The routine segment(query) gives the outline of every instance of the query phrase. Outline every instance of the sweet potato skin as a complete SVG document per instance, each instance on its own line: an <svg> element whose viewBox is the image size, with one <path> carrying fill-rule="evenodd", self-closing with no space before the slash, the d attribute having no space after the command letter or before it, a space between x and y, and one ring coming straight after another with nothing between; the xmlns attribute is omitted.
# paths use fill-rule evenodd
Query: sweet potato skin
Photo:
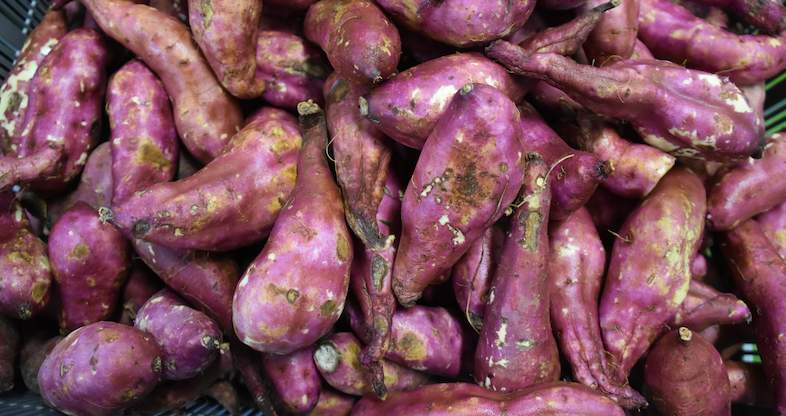
<svg viewBox="0 0 786 416"><path fill-rule="evenodd" d="M21 346L19 353L19 361L20 371L24 383L27 389L37 394L41 394L38 384L38 372L43 362L55 346L63 338L60 336L50 336L51 334L45 332L26 336Z"/></svg>
<svg viewBox="0 0 786 416"><path fill-rule="evenodd" d="M757 222L760 224L761 228L774 248L782 258L786 258L786 202L785 202L761 214L757 218Z"/></svg>
<svg viewBox="0 0 786 416"><path fill-rule="evenodd" d="M158 384L161 376L161 352L152 337L132 327L110 322L98 322L83 327L71 333L57 344L41 365L38 376L38 381L42 396L46 402L64 413L75 415L109 415L133 403L147 394Z"/></svg>
<svg viewBox="0 0 786 416"><path fill-rule="evenodd" d="M771 386L766 385L766 380L762 370L762 366L757 364L751 364L728 360L724 362L729 380L730 386L730 396L732 403L741 403L755 406L772 407L772 399Z"/></svg>
<svg viewBox="0 0 786 416"><path fill-rule="evenodd" d="M471 326L478 332L482 326L485 308L488 298L488 291L490 287L494 271L496 266L492 256L494 234L498 228L490 226L479 239L475 241L464 256L453 266L451 277L454 293L460 309L464 314Z"/></svg>
<svg viewBox="0 0 786 416"><path fill-rule="evenodd" d="M731 414L729 394L730 390L729 381L721 356L711 343L684 327L680 327L679 330L670 331L654 344L647 356L644 374L645 382L649 389L652 403L663 414L678 416L699 415L708 415L727 416Z"/></svg>
<svg viewBox="0 0 786 416"><path fill-rule="evenodd" d="M14 322L4 316L0 316L0 392L6 392L14 388L16 358L20 341L19 333Z"/></svg>
<svg viewBox="0 0 786 416"><path fill-rule="evenodd" d="M108 85L107 98L107 110L111 130L112 178L113 188L112 201L115 205L125 200L135 192L159 182L167 182L173 179L177 168L178 152L178 141L168 97L162 83L144 64L137 60L133 60L122 67L113 75Z"/></svg>
<svg viewBox="0 0 786 416"><path fill-rule="evenodd" d="M328 387L323 387L319 400L313 410L307 414L310 416L349 416L354 404L354 397L340 393Z"/></svg>
<svg viewBox="0 0 786 416"><path fill-rule="evenodd" d="M118 322L129 325L133 325L137 315L138 310L154 295L161 290L163 285L151 270L140 261L134 261L130 269L127 281L123 288L121 296L122 304L122 309L121 316Z"/></svg>
<svg viewBox="0 0 786 416"><path fill-rule="evenodd" d="M89 155L76 189L63 197L50 202L47 207L47 213L49 224L54 224L64 212L72 207L78 202L83 202L96 209L111 206L113 194L112 167L112 154L110 142L104 142L97 146Z"/></svg>
<svg viewBox="0 0 786 416"><path fill-rule="evenodd" d="M619 5L604 13L584 44L584 49L588 58L600 65L610 62L610 58L623 59L629 59L633 51L635 42L637 38L640 5L639 0L622 0ZM607 0L589 0L585 5L585 9L591 9L602 4Z"/></svg>
<svg viewBox="0 0 786 416"><path fill-rule="evenodd" d="M476 53L457 53L431 60L402 72L375 89L365 97L365 109L361 100L361 113L374 122L389 137L406 146L420 149L439 120L446 111L453 96L465 85L472 83L483 83L499 89L515 102L525 93L523 87L502 67Z"/></svg>
<svg viewBox="0 0 786 416"><path fill-rule="evenodd" d="M314 346L310 346L285 355L267 354L262 354L262 362L266 373L282 405L287 411L300 414L309 412L316 406L321 394L321 380L313 359Z"/></svg>
<svg viewBox="0 0 786 416"><path fill-rule="evenodd" d="M406 306L413 304L428 285L432 284L464 255L474 241L503 214L505 209L514 199L523 177L523 156L519 115L513 102L499 90L484 84L469 84L456 94L426 143L406 190L402 204L402 234L393 270L393 289L399 302Z"/></svg>
<svg viewBox="0 0 786 416"><path fill-rule="evenodd" d="M319 45L325 52L332 66L337 73L355 83L362 84L378 83L394 74L401 54L401 42L397 29L373 2L366 0L321 0L310 7L304 22L304 33L307 39Z"/></svg>
<svg viewBox="0 0 786 416"><path fill-rule="evenodd" d="M676 315L671 319L669 326L674 327L682 326L695 331L700 331L713 325L731 325L750 322L751 318L751 312L745 303L732 294L719 292L711 286L696 280L692 278L687 295L678 310Z"/></svg>
<svg viewBox="0 0 786 416"><path fill-rule="evenodd" d="M584 45L593 31L599 23L605 21L607 13L611 13L608 9L620 8L609 1L595 1L593 6L576 15L574 19L557 26L548 27L517 43L529 53L556 53L567 56L572 56Z"/></svg>
<svg viewBox="0 0 786 416"><path fill-rule="evenodd" d="M262 97L267 102L277 107L294 110L299 102L306 101L310 99L318 103L322 101L322 90L325 78L329 72L329 68L320 51L300 36L283 31L273 30L261 30L258 34L256 40L256 78L264 80L266 87Z"/></svg>
<svg viewBox="0 0 786 416"><path fill-rule="evenodd" d="M685 168L673 168L660 182L638 208L631 213L618 232L621 237L615 240L604 287L599 306L600 323L605 346L610 354L618 381L625 381L630 370L659 334L663 325L674 315L687 295L690 281L690 263L698 247L703 231L706 208L704 187L697 176Z"/></svg>

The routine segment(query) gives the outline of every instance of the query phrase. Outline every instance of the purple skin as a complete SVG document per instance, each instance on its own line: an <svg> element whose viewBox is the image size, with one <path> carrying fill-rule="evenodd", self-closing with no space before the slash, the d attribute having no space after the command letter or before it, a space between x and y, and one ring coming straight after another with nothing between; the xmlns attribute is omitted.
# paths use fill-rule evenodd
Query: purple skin
<svg viewBox="0 0 786 416"><path fill-rule="evenodd" d="M728 10L746 22L756 27L769 34L778 35L786 29L786 9L781 1L773 0L697 0L697 2L703 4L711 6L721 7Z"/></svg>
<svg viewBox="0 0 786 416"><path fill-rule="evenodd" d="M62 192L70 181L80 173L90 151L97 141L105 87L107 50L100 34L90 30L78 29L67 34L44 59L30 85L28 108L19 130L21 135L11 140L18 146L14 156L0 156L0 190L19 182L30 183L40 193L53 193Z"/></svg>
<svg viewBox="0 0 786 416"><path fill-rule="evenodd" d="M557 380L561 371L556 342L552 333L549 315L549 283L547 266L549 253L548 228L551 194L548 184L548 165L537 153L528 153L526 161L527 165L517 207L511 218L511 228L503 245L500 259L489 292L489 302L486 307L483 325L475 351L474 372L475 380L482 386L492 391L509 392L523 389L532 385Z"/></svg>
<svg viewBox="0 0 786 416"><path fill-rule="evenodd" d="M553 220L560 220L566 218L577 209L584 205L594 192L600 182L610 173L610 166L592 153L574 150L563 141L545 122L533 107L526 103L521 103L519 107L521 118L521 127L523 135L523 146L525 150L539 153L548 165L554 169L550 182L552 198L551 211L550 215Z"/></svg>
<svg viewBox="0 0 786 416"><path fill-rule="evenodd" d="M517 43L529 53L556 53L567 56L574 55L583 45L592 31L604 17L604 13L611 13L609 9L614 9L615 5L611 2L596 2L596 7L591 8L579 14L573 19L561 25L546 28Z"/></svg>
<svg viewBox="0 0 786 416"><path fill-rule="evenodd" d="M110 206L113 194L112 167L112 150L109 142L104 142L97 146L90 154L80 177L79 183L76 189L62 198L56 199L48 204L47 215L50 224L54 224L64 212L79 202L84 202L96 209Z"/></svg>
<svg viewBox="0 0 786 416"><path fill-rule="evenodd" d="M620 59L624 60L629 58L633 52L638 30L639 20L640 0L620 0L617 6L603 14L596 26L583 45L584 50L590 60L600 65ZM603 4L609 0L588 0L583 7L587 10L592 10Z"/></svg>
<svg viewBox="0 0 786 416"><path fill-rule="evenodd" d="M263 365L268 379L273 386L278 398L285 409L290 412L299 414L311 411L317 404L322 389L320 376L313 360L314 347L310 346L286 355L263 354Z"/></svg>
<svg viewBox="0 0 786 416"><path fill-rule="evenodd" d="M547 415L618 416L624 416L624 411L611 400L584 386L576 383L554 383L542 384L519 392L506 394L489 391L473 384L463 383L444 383L424 386L410 392L399 392L391 394L384 402L372 397L366 397L356 404L352 412L352 416L405 415L438 416L482 416L515 415L524 416Z"/></svg>
<svg viewBox="0 0 786 416"><path fill-rule="evenodd" d="M324 387L320 393L319 400L313 410L306 415L310 416L349 416L355 401L354 397L340 393L328 387Z"/></svg>
<svg viewBox="0 0 786 416"><path fill-rule="evenodd" d="M113 200L114 206L126 200L135 192L159 182L167 182L173 179L177 166L173 161L177 161L178 141L168 97L162 83L144 64L137 60L133 60L118 70L110 80L107 93L107 110L111 129Z"/></svg>
<svg viewBox="0 0 786 416"><path fill-rule="evenodd" d="M633 51L629 59L632 60L640 60L655 59L655 58L647 47L642 41L637 38L634 44Z"/></svg>
<svg viewBox="0 0 786 416"><path fill-rule="evenodd" d="M686 327L694 331L701 331L708 327L715 325L733 325L751 322L751 312L745 303L732 294L719 292L710 285L692 279L687 295L669 324L672 328L680 326Z"/></svg>
<svg viewBox="0 0 786 416"><path fill-rule="evenodd" d="M160 349L152 337L132 327L110 322L98 322L78 329L58 343L42 363L38 376L38 382L44 401L59 411L71 415L99 416L112 414L134 403L152 391L161 379L162 365Z"/></svg>
<svg viewBox="0 0 786 416"><path fill-rule="evenodd" d="M661 181L639 207L630 214L618 233L619 237L615 240L599 308L601 330L616 382L625 382L630 370L661 332L662 328L675 314L688 293L690 280L690 263L699 246L704 227L705 205L705 192L701 180L686 168L673 168Z"/></svg>
<svg viewBox="0 0 786 416"><path fill-rule="evenodd" d="M562 115L574 117L578 114L585 111L585 109L562 91L552 86L544 81L536 81L529 92L528 98L531 98L538 108L542 108L555 113Z"/></svg>
<svg viewBox="0 0 786 416"><path fill-rule="evenodd" d="M300 36L282 31L268 30L259 31L257 36L256 59L256 78L264 80L266 87L261 97L273 106L294 110L299 102L311 99L321 103L324 80L329 72L329 68L320 51Z"/></svg>
<svg viewBox="0 0 786 416"><path fill-rule="evenodd" d="M176 249L223 251L245 246L259 240L267 235L295 184L297 155L302 141L295 118L282 110L268 107L255 113L239 133L233 138L225 152L192 176L172 183L159 183L132 195L115 207L113 221L127 235Z"/></svg>
<svg viewBox="0 0 786 416"><path fill-rule="evenodd" d="M786 258L786 203L783 203L758 216L757 221L760 225L762 230L769 240L780 257Z"/></svg>
<svg viewBox="0 0 786 416"><path fill-rule="evenodd" d="M0 193L0 313L10 317L24 320L29 319L43 310L50 299L51 271L46 244L31 232L28 221L21 206L14 199L13 193Z"/></svg>
<svg viewBox="0 0 786 416"><path fill-rule="evenodd" d="M360 100L360 111L365 117L378 124L379 129L392 139L406 146L418 149L422 148L438 121L447 111L448 105L455 94L464 86L471 83L482 83L497 88L514 101L518 101L524 93L522 86L501 66L476 53L456 53L429 61L406 70L377 88Z"/></svg>
<svg viewBox="0 0 786 416"><path fill-rule="evenodd" d="M448 0L436 2L428 0L377 0L378 5L406 28L420 32L435 40L457 47L463 48L481 44L504 37L522 27L533 11L536 2L529 0L514 0L510 1L496 0L488 1Z"/></svg>
<svg viewBox="0 0 786 416"><path fill-rule="evenodd" d="M218 80L227 91L236 97L246 99L259 97L267 87L264 81L256 76L256 40L263 2L259 0L188 0L189 21L194 40L196 41Z"/></svg>
<svg viewBox="0 0 786 416"><path fill-rule="evenodd" d="M196 376L215 360L222 339L221 332L217 324L205 314L189 307L178 296L168 289L163 289L151 298L139 309L134 325L137 329L151 334L162 349L163 369L163 378L167 380L184 380Z"/></svg>
<svg viewBox="0 0 786 416"><path fill-rule="evenodd" d="M714 230L727 230L731 229L743 221L777 206L786 200L786 181L779 180L786 174L786 134L779 133L770 137L764 149L761 159L755 159L751 158L724 174L717 180L709 191L708 204L708 220Z"/></svg>
<svg viewBox="0 0 786 416"><path fill-rule="evenodd" d="M35 333L30 336L26 334L24 341L19 352L19 366L23 381L26 387L31 391L37 394L41 394L38 384L38 372L43 362L55 346L63 338L60 336L53 336L47 331L43 331L39 333ZM2 384L0 381L0 391L2 391ZM2 327L2 322L0 322L0 327Z"/></svg>
<svg viewBox="0 0 786 416"><path fill-rule="evenodd" d="M544 80L565 92L584 107L598 114L629 122L647 143L673 155L702 160L730 161L745 158L759 148L763 132L763 126L739 89L729 81L716 75L688 69L665 61L644 60L640 61L624 61L602 68L578 64L568 58L554 54L537 54L528 56L519 47L503 41L498 41L487 49L487 54L501 62L515 73ZM668 107L668 112L660 111Z"/></svg>
<svg viewBox="0 0 786 416"><path fill-rule="evenodd" d="M332 66L338 74L354 83L365 85L376 84L392 76L396 71L401 51L401 42L397 29L374 3L368 0L321 0L310 7L304 21L304 32L307 39L319 45L325 52Z"/></svg>
<svg viewBox="0 0 786 416"><path fill-rule="evenodd" d="M14 388L16 358L19 347L20 338L19 333L14 322L8 318L0 315L0 393L9 391Z"/></svg>
<svg viewBox="0 0 786 416"><path fill-rule="evenodd" d="M138 311L146 302L162 288L162 283L154 273L142 263L137 261L132 264L126 284L123 289L121 297L122 303L122 309L121 316L118 322L129 325L133 325L135 319Z"/></svg>
<svg viewBox="0 0 786 416"><path fill-rule="evenodd" d="M362 396L372 392L372 386L365 377L359 359L361 344L351 332L339 332L320 342L314 351L313 360L323 379L332 387L346 394L358 396ZM421 373L383 359L384 382L387 391L411 390L428 382L427 376Z"/></svg>
<svg viewBox="0 0 786 416"><path fill-rule="evenodd" d="M603 282L606 253L588 211L582 207L563 221L550 223L550 256L549 265L551 322L562 352L571 366L574 379L587 386L602 392L624 407L631 409L646 406L646 400L628 385L615 383L608 364L600 330L597 307L600 290Z"/></svg>
<svg viewBox="0 0 786 416"><path fill-rule="evenodd" d="M753 85L744 86L740 88L742 92L745 96L761 123L764 123L764 110L766 95L765 82L761 82Z"/></svg>
<svg viewBox="0 0 786 416"><path fill-rule="evenodd" d="M48 249L54 277L58 284L58 291L62 304L60 323L62 329L70 331L88 324L108 319L112 314L117 303L121 288L125 281L130 265L129 245L119 231L109 223L104 222L96 210L83 202L79 202L63 214L53 227L49 236Z"/></svg>
<svg viewBox="0 0 786 416"><path fill-rule="evenodd" d="M708 270L708 265L707 260L704 256L700 254L696 254L691 262L690 269L691 273L692 281L698 280L702 280L707 274Z"/></svg>
<svg viewBox="0 0 786 416"><path fill-rule="evenodd" d="M498 220L515 197L523 179L523 151L521 147L522 136L519 115L514 103L499 90L484 84L467 84L453 99L426 142L406 190L402 206L402 235L393 270L393 290L399 302L406 307L414 304L426 287L433 283L464 255L471 245L489 227Z"/></svg>
<svg viewBox="0 0 786 416"><path fill-rule="evenodd" d="M786 66L786 36L740 35L728 31L693 15L688 9L669 0L641 0L641 11L639 17L639 37L657 58L683 63L689 67L726 76L739 85L750 85L765 81L783 71Z"/></svg>
<svg viewBox="0 0 786 416"><path fill-rule="evenodd" d="M464 256L453 266L451 279L454 293L460 309L472 327L479 333L482 326L485 307L488 300L488 292L496 266L492 258L493 242L493 235L499 228L492 226L487 229L482 236L475 241Z"/></svg>
<svg viewBox="0 0 786 416"><path fill-rule="evenodd" d="M239 339L257 351L281 354L289 353L313 343L328 332L341 314L346 298L353 255L351 235L346 226L340 192L333 178L325 157L327 131L322 110L314 103L302 103L299 107L303 146L299 157L297 182L290 198L277 219L263 250L247 269L235 291L232 310L234 327Z"/></svg>
<svg viewBox="0 0 786 416"><path fill-rule="evenodd" d="M772 397L771 386L768 385L762 369L763 365L726 360L724 363L730 383L730 395L732 403L738 403L767 408L772 408Z"/></svg>

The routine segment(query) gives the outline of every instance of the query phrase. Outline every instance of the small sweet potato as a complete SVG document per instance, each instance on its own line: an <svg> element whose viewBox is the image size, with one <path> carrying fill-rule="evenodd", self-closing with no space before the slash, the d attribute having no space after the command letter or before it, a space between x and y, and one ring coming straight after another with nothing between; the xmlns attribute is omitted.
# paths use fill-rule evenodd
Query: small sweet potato
<svg viewBox="0 0 786 416"><path fill-rule="evenodd" d="M98 322L77 329L58 343L44 361L38 373L38 382L44 401L61 412L74 415L110 415L134 403L152 391L160 380L162 371L161 352L152 337L132 327L110 322Z"/></svg>
<svg viewBox="0 0 786 416"><path fill-rule="evenodd" d="M619 4L601 16L599 21L583 45L588 58L597 64L602 65L615 59L627 59L631 57L637 37L640 5L640 0L619 0ZM585 9L590 10L600 6L609 0L588 0L585 4Z"/></svg>
<svg viewBox="0 0 786 416"><path fill-rule="evenodd" d="M644 374L645 382L649 390L652 403L663 415L684 416L704 415L721 416L731 414L729 379L721 356L711 343L703 339L700 335L692 333L689 328L682 327L668 333L655 343L647 356Z"/></svg>
<svg viewBox="0 0 786 416"><path fill-rule="evenodd" d="M325 52L332 66L342 77L359 84L379 83L395 74L401 52L401 43L397 29L374 3L368 0L320 0L310 7L304 21L304 31L306 38L320 46Z"/></svg>
<svg viewBox="0 0 786 416"><path fill-rule="evenodd" d="M240 414L240 398L233 384L230 381L222 380L216 382L207 389L206 394L208 396L217 402L228 412L230 416L236 416Z"/></svg>
<svg viewBox="0 0 786 416"><path fill-rule="evenodd" d="M326 386L323 387L317 403L313 410L306 415L310 416L349 416L355 401L355 397L340 393Z"/></svg>
<svg viewBox="0 0 786 416"><path fill-rule="evenodd" d="M538 32L518 43L524 49L529 53L555 53L567 56L574 55L582 46L599 23L609 17L603 17L605 13L618 6L612 1L596 1L594 6L579 14L573 19L561 25L550 27Z"/></svg>
<svg viewBox="0 0 786 416"><path fill-rule="evenodd" d="M694 331L700 331L712 325L733 325L751 321L751 312L745 303L732 294L719 292L710 285L692 279L690 285L687 296L680 306L675 316L671 319L670 326L675 327L679 326L686 327Z"/></svg>
<svg viewBox="0 0 786 416"><path fill-rule="evenodd" d="M41 394L38 384L38 372L43 362L55 346L63 338L60 336L55 336L47 330L43 330L28 334L26 333L19 352L19 366L22 379L27 389L37 394Z"/></svg>
<svg viewBox="0 0 786 416"><path fill-rule="evenodd" d="M316 406L321 394L321 380L313 359L314 347L310 346L285 355L267 354L262 354L262 361L266 374L274 389L280 402L287 411L300 414L309 412Z"/></svg>
<svg viewBox="0 0 786 416"><path fill-rule="evenodd" d="M485 308L488 298L488 292L496 266L492 256L494 235L499 229L495 227L490 227L472 244L467 252L452 268L451 277L454 293L460 309L472 327L478 332L482 327Z"/></svg>
<svg viewBox="0 0 786 416"><path fill-rule="evenodd" d="M749 364L736 361L724 361L730 384L730 396L732 403L740 403L755 406L772 407L772 397L771 386L767 385L766 379L762 369L763 366L758 364Z"/></svg>
<svg viewBox="0 0 786 416"><path fill-rule="evenodd" d="M81 175L77 188L70 193L61 198L56 199L50 202L47 207L47 217L49 224L55 224L62 214L79 202L83 202L96 209L110 206L112 201L113 186L112 179L112 154L110 142L104 142L97 146L90 154Z"/></svg>
<svg viewBox="0 0 786 416"><path fill-rule="evenodd" d="M402 204L402 234L393 270L393 290L401 305L410 306L420 297L423 290L448 271L466 252L474 241L503 214L507 206L513 201L522 182L524 158L521 142L522 135L519 115L514 103L500 91L485 84L467 84L453 99L426 142L406 190Z"/></svg>
<svg viewBox="0 0 786 416"><path fill-rule="evenodd" d="M0 393L8 391L14 388L16 358L19 347L20 339L16 324L12 320L0 315Z"/></svg>
<svg viewBox="0 0 786 416"><path fill-rule="evenodd" d="M138 310L155 294L160 291L163 285L160 281L149 268L139 261L135 261L131 266L127 281L121 293L122 309L121 316L118 322L129 325L133 325L137 315Z"/></svg>

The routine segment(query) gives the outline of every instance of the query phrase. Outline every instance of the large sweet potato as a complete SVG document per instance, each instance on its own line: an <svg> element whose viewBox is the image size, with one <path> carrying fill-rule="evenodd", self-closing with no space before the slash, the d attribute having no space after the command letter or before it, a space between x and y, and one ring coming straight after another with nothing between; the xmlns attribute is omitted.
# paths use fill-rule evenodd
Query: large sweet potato
<svg viewBox="0 0 786 416"><path fill-rule="evenodd" d="M688 328L694 331L700 331L713 325L731 325L749 322L751 318L751 312L745 303L732 294L719 292L711 286L696 280L691 280L687 296L680 306L675 316L671 319L670 326L675 327L680 326Z"/></svg>
<svg viewBox="0 0 786 416"><path fill-rule="evenodd" d="M96 147L90 154L81 175L77 188L65 196L49 202L47 206L47 217L49 224L54 224L63 213L79 202L83 202L96 209L110 206L112 201L113 186L112 177L112 154L110 142L104 142Z"/></svg>
<svg viewBox="0 0 786 416"><path fill-rule="evenodd" d="M20 342L18 330L15 323L11 320L3 316L0 316L0 392L6 392L14 388L16 358Z"/></svg>
<svg viewBox="0 0 786 416"><path fill-rule="evenodd" d="M309 412L316 406L321 394L321 380L313 359L314 347L310 346L285 355L263 354L263 366L280 402L287 411L300 414Z"/></svg>
<svg viewBox="0 0 786 416"><path fill-rule="evenodd" d="M298 35L279 30L263 30L258 33L256 40L256 78L264 80L266 87L262 97L266 101L275 106L294 110L299 102L311 99L317 102L322 102L322 90L325 78L329 72L329 68L322 55L320 50Z"/></svg>
<svg viewBox="0 0 786 416"><path fill-rule="evenodd" d="M583 46L588 58L595 61L598 65L614 61L611 59L628 59L633 52L638 30L640 4L640 0L620 0L618 5L602 15L599 21ZM590 10L604 3L608 0L588 0L584 7Z"/></svg>

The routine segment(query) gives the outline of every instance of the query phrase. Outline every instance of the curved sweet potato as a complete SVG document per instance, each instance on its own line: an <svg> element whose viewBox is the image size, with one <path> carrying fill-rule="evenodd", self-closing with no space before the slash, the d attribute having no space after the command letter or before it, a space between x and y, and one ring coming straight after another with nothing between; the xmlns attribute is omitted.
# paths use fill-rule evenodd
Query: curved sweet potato
<svg viewBox="0 0 786 416"><path fill-rule="evenodd" d="M319 400L313 410L306 415L311 416L349 416L355 401L354 397L340 393L328 387L323 387Z"/></svg>
<svg viewBox="0 0 786 416"><path fill-rule="evenodd" d="M603 14L599 21L583 46L588 58L600 65L609 62L611 58L624 59L630 58L633 52L638 30L639 20L640 0L620 0L617 6ZM590 10L603 4L608 0L588 0L584 7Z"/></svg>
<svg viewBox="0 0 786 416"><path fill-rule="evenodd" d="M135 261L131 266L127 281L122 291L121 297L122 303L122 309L121 316L118 322L129 325L133 325L137 315L138 310L155 294L163 287L162 283L152 272L152 271L141 262Z"/></svg>
<svg viewBox="0 0 786 416"><path fill-rule="evenodd" d="M471 326L478 332L482 327L485 308L488 298L488 293L496 266L492 256L494 233L498 230L493 226L487 229L484 234L473 243L467 252L452 268L451 276L454 293L460 309L464 314Z"/></svg>
<svg viewBox="0 0 786 416"><path fill-rule="evenodd" d="M268 378L273 386L278 398L285 409L290 412L299 414L308 412L315 408L320 397L322 389L320 376L313 359L314 347L310 346L285 355L267 354L262 355L263 365Z"/></svg>
<svg viewBox="0 0 786 416"><path fill-rule="evenodd" d="M76 189L63 197L50 202L47 207L47 217L49 224L55 224L62 214L79 202L83 202L96 209L111 206L113 193L112 170L112 154L110 142L104 142L97 146L90 154L81 175Z"/></svg>
<svg viewBox="0 0 786 416"><path fill-rule="evenodd" d="M555 53L567 56L574 55L586 42L591 33L596 33L599 22L603 22L610 18L603 13L614 13L608 11L620 6L611 1L604 1L593 1L594 5L586 10L580 13L573 19L561 25L550 27L537 32L517 44L529 53Z"/></svg>
<svg viewBox="0 0 786 416"><path fill-rule="evenodd" d="M772 407L772 397L771 386L767 385L766 379L762 369L762 365L756 364L750 364L734 361L724 361L730 384L730 396L732 403L739 403L756 406L768 407Z"/></svg>
<svg viewBox="0 0 786 416"><path fill-rule="evenodd" d="M19 352L19 366L22 379L27 389L37 394L41 394L38 384L38 372L43 362L55 346L63 338L60 336L54 336L49 332L45 330L29 334L26 333ZM3 324L0 321L0 328Z"/></svg>
<svg viewBox="0 0 786 416"><path fill-rule="evenodd" d="M330 70L320 51L300 36L283 31L271 30L260 30L256 39L256 78L264 80L266 87L262 97L267 102L278 107L294 110L299 102L311 99L316 102L322 102L322 90L325 78Z"/></svg>
<svg viewBox="0 0 786 416"><path fill-rule="evenodd" d="M14 388L16 358L19 347L20 337L15 324L12 320L0 315L0 392L6 392Z"/></svg>
<svg viewBox="0 0 786 416"><path fill-rule="evenodd" d="M751 312L745 303L732 294L719 292L710 285L692 279L687 295L669 325L673 327L682 326L698 332L712 325L732 325L751 321Z"/></svg>

